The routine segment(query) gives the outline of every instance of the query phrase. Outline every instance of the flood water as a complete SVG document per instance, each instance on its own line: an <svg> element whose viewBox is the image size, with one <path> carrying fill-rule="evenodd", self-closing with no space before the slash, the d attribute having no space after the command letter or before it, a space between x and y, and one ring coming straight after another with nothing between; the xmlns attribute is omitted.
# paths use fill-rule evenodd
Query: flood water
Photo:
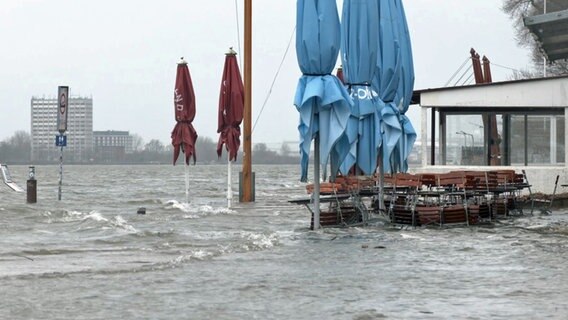
<svg viewBox="0 0 568 320"><path fill-rule="evenodd" d="M568 319L568 212L560 209L547 216L536 215L502 220L489 225L454 228L403 228L380 224L366 227L309 231L309 211L287 201L305 196L305 185L299 182L299 166L256 166L256 202L248 204L236 203L232 209L226 209L225 191L227 167L220 165L190 166L190 202L185 204L184 166L68 166L64 167L62 201L57 201L59 166L38 166L35 171L38 182L38 202L26 205L26 195L12 192L3 184L0 188L0 319L492 319ZM25 188L27 166L10 166L12 177ZM238 190L238 166L234 166L234 190ZM146 207L146 215L136 214L139 207Z"/></svg>

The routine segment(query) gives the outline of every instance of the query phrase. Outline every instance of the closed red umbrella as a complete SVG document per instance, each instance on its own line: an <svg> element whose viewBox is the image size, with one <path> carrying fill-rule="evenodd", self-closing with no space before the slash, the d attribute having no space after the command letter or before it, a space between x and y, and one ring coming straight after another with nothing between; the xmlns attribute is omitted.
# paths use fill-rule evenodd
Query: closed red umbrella
<svg viewBox="0 0 568 320"><path fill-rule="evenodd" d="M174 103L176 124L171 134L172 144L174 148L173 162L174 166L181 151L185 154L185 164L188 165L190 157L193 157L194 165L196 160L195 151L195 144L198 136L192 124L196 113L195 102L195 96L191 79L187 63L183 59L178 63L174 94Z"/></svg>
<svg viewBox="0 0 568 320"><path fill-rule="evenodd" d="M339 67L338 68L336 72L336 77L344 84L345 84L344 75L342 67L341 66Z"/></svg>
<svg viewBox="0 0 568 320"><path fill-rule="evenodd" d="M236 160L238 151L240 146L240 125L243 119L244 101L244 87L236 57L236 52L231 49L226 55L220 91L218 113L218 127L217 132L220 134L217 146L217 153L220 158L224 144L228 154L228 158L230 162Z"/></svg>

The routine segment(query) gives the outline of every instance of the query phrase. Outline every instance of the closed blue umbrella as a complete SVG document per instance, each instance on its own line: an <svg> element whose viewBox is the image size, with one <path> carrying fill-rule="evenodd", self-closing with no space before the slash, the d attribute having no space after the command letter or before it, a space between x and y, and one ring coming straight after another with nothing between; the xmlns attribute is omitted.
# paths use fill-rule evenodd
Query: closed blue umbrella
<svg viewBox="0 0 568 320"><path fill-rule="evenodd" d="M319 228L319 168L321 163L324 169L324 177L327 164L329 158L338 159L331 167L331 176L334 178L338 171L339 164L348 152L348 145L338 143L344 135L350 115L351 100L345 88L339 79L331 74L336 63L339 52L340 43L339 18L335 1L325 0L297 0L297 11L296 51L299 65L303 74L298 84L294 103L300 114L300 122L298 128L300 136L301 170L301 181L307 181L307 177L311 140L315 138L314 156L313 229Z"/></svg>
<svg viewBox="0 0 568 320"><path fill-rule="evenodd" d="M345 0L343 3L341 32L342 36L342 60L345 82L354 103L346 132L346 136L350 145L350 152L341 165L341 172L347 174L354 164L365 174L372 174L377 166L376 160L381 142L381 132L379 128L380 120L376 102L376 92L370 87L376 67L378 44L378 5L376 0Z"/></svg>
<svg viewBox="0 0 568 320"><path fill-rule="evenodd" d="M312 139L319 137L319 149L315 151L320 153L321 165L325 168L332 153L334 159L343 159L348 151L346 146L340 147L336 146L337 142L344 134L350 113L350 97L339 79L331 74L336 64L340 46L340 28L336 2L327 0L297 0L297 11L296 51L299 65L303 74L298 84L294 103L300 114L300 122L298 128L300 135L301 173L301 181L307 181L307 176L311 143ZM338 164L331 168L331 175L335 176L338 170Z"/></svg>
<svg viewBox="0 0 568 320"><path fill-rule="evenodd" d="M379 40L379 57L377 61L377 69L373 82L373 87L379 92L384 134L382 151L383 167L386 172L408 171L407 159L416 138L416 134L409 119L404 114L408 109L412 95L414 80L414 74L409 33L401 0L385 0L379 2L380 35Z"/></svg>
<svg viewBox="0 0 568 320"><path fill-rule="evenodd" d="M417 137L416 132L409 119L405 114L409 107L413 92L415 78L414 71L412 50L410 36L404 8L401 0L394 0L399 19L399 39L401 50L401 63L402 75L401 82L397 91L402 99L399 108L401 112L400 121L403 132L402 136L397 147L401 152L400 166L400 171L404 172L408 171L408 156L409 156Z"/></svg>

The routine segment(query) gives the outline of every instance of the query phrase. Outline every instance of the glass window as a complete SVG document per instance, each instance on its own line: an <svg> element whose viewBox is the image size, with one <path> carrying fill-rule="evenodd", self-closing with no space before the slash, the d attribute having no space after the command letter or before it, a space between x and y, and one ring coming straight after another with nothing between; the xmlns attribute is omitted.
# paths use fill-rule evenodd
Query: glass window
<svg viewBox="0 0 568 320"><path fill-rule="evenodd" d="M563 115L542 115L511 113L498 114L480 113L474 114L452 113L441 113L439 117L442 121L441 132L437 132L439 143L436 164L457 165L514 165L521 166L525 165L543 166L557 165L565 163L565 124Z"/></svg>

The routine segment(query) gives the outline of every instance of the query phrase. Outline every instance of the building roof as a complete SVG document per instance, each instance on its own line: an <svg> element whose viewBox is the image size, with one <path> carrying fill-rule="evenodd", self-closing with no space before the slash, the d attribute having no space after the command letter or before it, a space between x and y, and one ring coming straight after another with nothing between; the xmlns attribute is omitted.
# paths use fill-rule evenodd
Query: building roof
<svg viewBox="0 0 568 320"><path fill-rule="evenodd" d="M420 104L421 107L429 108L448 107L471 108L509 108L513 107L536 108L568 108L568 76L553 77L530 79L511 81L497 82L475 85L439 88L420 90L415 91L413 95L413 102Z"/></svg>
<svg viewBox="0 0 568 320"><path fill-rule="evenodd" d="M547 57L549 61L568 59L568 10L563 10L530 17L524 18L524 24L536 37L541 49Z"/></svg>
<svg viewBox="0 0 568 320"><path fill-rule="evenodd" d="M127 136L129 135L129 131L123 131L111 130L108 130L104 131L93 131L94 136L95 135L102 136L117 136L122 135Z"/></svg>

